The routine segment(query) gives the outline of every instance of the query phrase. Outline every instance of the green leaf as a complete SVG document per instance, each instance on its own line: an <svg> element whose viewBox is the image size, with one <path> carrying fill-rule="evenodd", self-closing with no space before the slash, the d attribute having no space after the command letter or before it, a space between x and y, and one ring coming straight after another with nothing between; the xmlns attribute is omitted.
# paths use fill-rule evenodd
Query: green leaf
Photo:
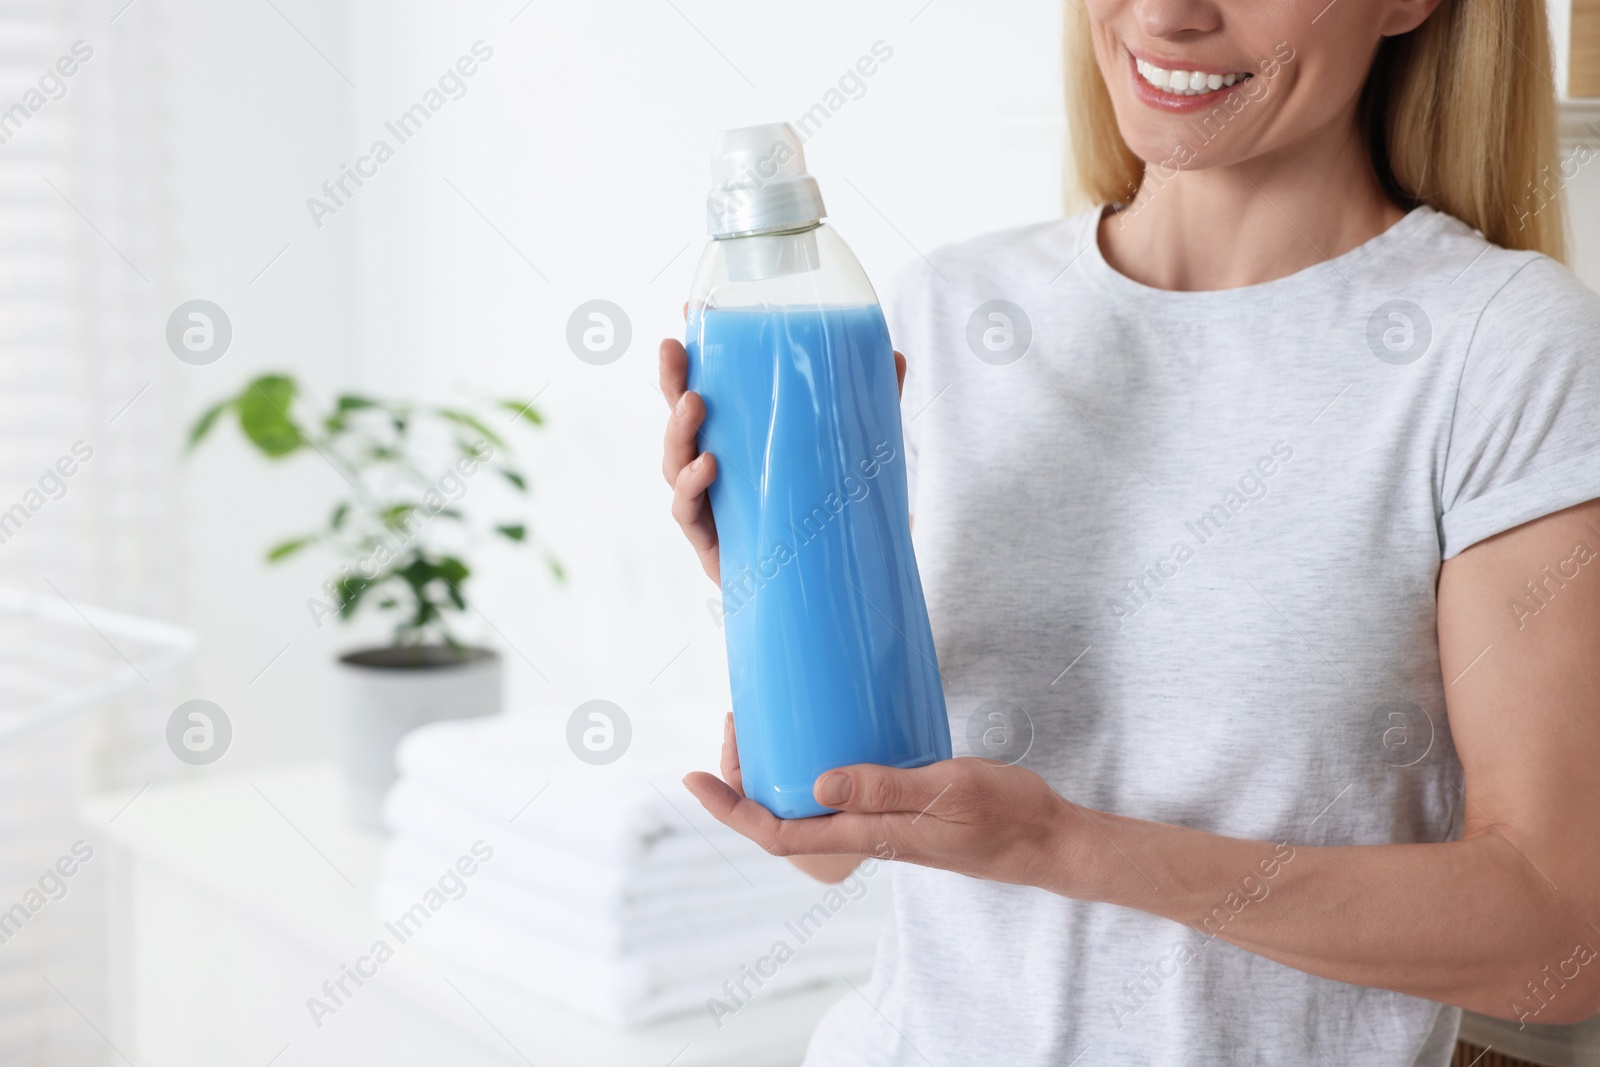
<svg viewBox="0 0 1600 1067"><path fill-rule="evenodd" d="M258 450L271 458L280 458L296 451L308 443L302 431L288 414L298 390L293 379L280 375L264 375L251 382L237 400L237 404L241 429Z"/></svg>
<svg viewBox="0 0 1600 1067"><path fill-rule="evenodd" d="M425 599L425 588L432 581L440 577L440 569L434 562L419 554L403 567L395 572L411 587L418 598Z"/></svg>
<svg viewBox="0 0 1600 1067"><path fill-rule="evenodd" d="M277 562L288 557L306 546L319 540L319 535L313 534L280 542L269 550L266 556L266 561L270 563Z"/></svg>
<svg viewBox="0 0 1600 1067"><path fill-rule="evenodd" d="M220 417L236 403L232 398L217 403L203 413L190 430L185 450L193 450L210 432Z"/></svg>
<svg viewBox="0 0 1600 1067"><path fill-rule="evenodd" d="M470 571L466 564L455 557L445 556L440 559L438 566L438 574L453 586L458 586L468 578Z"/></svg>
<svg viewBox="0 0 1600 1067"><path fill-rule="evenodd" d="M518 472L509 468L502 467L497 469L500 474L511 484L520 491L526 492L528 487L525 478Z"/></svg>
<svg viewBox="0 0 1600 1067"><path fill-rule="evenodd" d="M512 412L515 418L519 418L535 426L542 426L544 422L542 415L532 405L533 401L523 402L507 399L500 401L499 405L502 409Z"/></svg>
<svg viewBox="0 0 1600 1067"><path fill-rule="evenodd" d="M440 417L469 428L494 445L503 449L508 447L506 441L486 424L472 414L455 409L441 408L435 410Z"/></svg>
<svg viewBox="0 0 1600 1067"><path fill-rule="evenodd" d="M367 398L352 394L344 394L338 397L336 406L338 411L342 413L377 406L376 402Z"/></svg>
<svg viewBox="0 0 1600 1067"><path fill-rule="evenodd" d="M360 576L348 575L335 582L335 591L339 600L339 616L348 619L354 614L364 594L378 582Z"/></svg>
<svg viewBox="0 0 1600 1067"><path fill-rule="evenodd" d="M525 525L520 524L495 525L495 530L510 540L518 542L525 542L527 533Z"/></svg>
<svg viewBox="0 0 1600 1067"><path fill-rule="evenodd" d="M331 529L336 530L341 530L348 515L351 505L347 502L343 502L336 507L331 515L329 524Z"/></svg>
<svg viewBox="0 0 1600 1067"><path fill-rule="evenodd" d="M380 513L380 518L383 523L390 528L399 531L406 530L406 520L421 507L417 504L403 503L384 508Z"/></svg>
<svg viewBox="0 0 1600 1067"><path fill-rule="evenodd" d="M559 582L566 581L567 573L561 562L553 557L547 557L546 562L554 578Z"/></svg>

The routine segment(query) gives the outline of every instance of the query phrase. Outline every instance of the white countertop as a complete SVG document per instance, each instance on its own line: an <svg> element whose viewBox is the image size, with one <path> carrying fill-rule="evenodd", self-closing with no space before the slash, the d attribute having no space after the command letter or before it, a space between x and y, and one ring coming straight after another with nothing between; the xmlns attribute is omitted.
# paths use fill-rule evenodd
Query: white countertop
<svg viewBox="0 0 1600 1067"><path fill-rule="evenodd" d="M134 862L209 895L240 922L270 933L303 958L322 961L320 973L333 977L378 937L382 928L371 903L383 840L356 832L344 821L342 793L333 767L316 765L230 775L213 773L189 782L151 786L129 802L130 793L95 797L84 804L84 821ZM782 997L757 999L718 1028L702 1011L639 1029L625 1030L534 999L501 983L407 944L358 994L393 998L460 1031L464 1038L505 1054L506 1062L604 1067L698 1067L798 1063L808 1035L827 1006L852 991L841 982ZM312 1045L321 1038L303 1003L318 992L299 976L283 981L282 1000L272 998L288 1029L284 1043ZM217 967L216 981L228 980L225 968L214 960L196 959L193 968ZM161 952L159 938L136 951Z"/></svg>

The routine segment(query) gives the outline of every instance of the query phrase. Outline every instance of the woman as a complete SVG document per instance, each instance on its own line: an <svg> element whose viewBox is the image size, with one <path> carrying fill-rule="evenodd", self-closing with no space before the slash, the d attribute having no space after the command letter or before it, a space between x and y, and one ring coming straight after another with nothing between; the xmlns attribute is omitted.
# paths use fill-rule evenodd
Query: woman
<svg viewBox="0 0 1600 1067"><path fill-rule="evenodd" d="M993 722L1032 737L1020 762L959 758L913 771L854 765L819 777L815 797L844 814L783 824L740 793L736 752L725 745L723 779L692 774L685 783L717 818L823 879L841 879L866 856L894 857L895 910L871 982L835 1006L815 1034L808 1064L1446 1064L1462 1008L1537 1023L1578 1021L1600 1009L1600 409L1600 302L1563 269L1545 14L1535 0L1090 0L1067 6L1075 162L1098 209L944 248L904 278L891 309L893 337L912 358L903 401L917 546L958 746ZM717 464L696 454L703 403L685 388L684 350L671 340L661 350L673 512L715 580L717 537L705 494Z"/></svg>

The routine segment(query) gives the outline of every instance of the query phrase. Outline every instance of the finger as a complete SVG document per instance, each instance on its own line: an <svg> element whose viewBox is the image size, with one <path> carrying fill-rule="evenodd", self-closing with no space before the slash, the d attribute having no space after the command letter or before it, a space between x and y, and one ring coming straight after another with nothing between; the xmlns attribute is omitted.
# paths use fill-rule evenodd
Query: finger
<svg viewBox="0 0 1600 1067"><path fill-rule="evenodd" d="M730 713L725 716L721 760L721 771L723 780L737 792L743 795L741 766L737 749L736 729L733 715Z"/></svg>
<svg viewBox="0 0 1600 1067"><path fill-rule="evenodd" d="M681 342L673 338L664 338L659 347L659 383L661 391L670 407L675 407L687 386L688 356Z"/></svg>
<svg viewBox="0 0 1600 1067"><path fill-rule="evenodd" d="M890 860L909 850L910 841L918 836L906 815L887 816L845 813L813 818L780 820L758 802L736 793L729 785L706 772L692 772L682 782L709 813L719 821L777 856L820 855L872 856Z"/></svg>
<svg viewBox="0 0 1600 1067"><path fill-rule="evenodd" d="M683 778L683 783L709 813L719 821L759 844L770 852L782 855L821 852L846 853L836 835L812 832L795 833L786 828L795 827L805 830L803 824L832 822L832 819L780 820L762 805L735 792L728 784L705 772L694 772Z"/></svg>
<svg viewBox="0 0 1600 1067"><path fill-rule="evenodd" d="M883 814L890 813L936 814L938 804L956 785L961 776L961 764L957 761L942 761L924 767L909 769L897 769L874 764L861 764L835 769L820 776L814 784L814 797L820 804L846 812Z"/></svg>
<svg viewBox="0 0 1600 1067"><path fill-rule="evenodd" d="M699 455L697 436L705 417L705 406L699 395L692 392L682 392L669 419L664 433L662 471L669 485L675 484L682 469Z"/></svg>
<svg viewBox="0 0 1600 1067"><path fill-rule="evenodd" d="M781 821L758 802L745 797L723 781L705 772L692 772L683 779L683 784L711 815L724 824L766 847L766 842L774 838Z"/></svg>
<svg viewBox="0 0 1600 1067"><path fill-rule="evenodd" d="M906 361L904 356L896 350L893 354L895 364L897 380L897 389L899 393L903 395L904 384L906 369Z"/></svg>
<svg viewBox="0 0 1600 1067"><path fill-rule="evenodd" d="M720 557L716 527L705 490L715 476L715 459L707 454L684 468L674 489L672 514L699 557L707 574L718 580L720 575Z"/></svg>
<svg viewBox="0 0 1600 1067"><path fill-rule="evenodd" d="M721 822L727 823L728 815L739 802L746 799L737 793L725 782L706 772L696 771L685 776L682 781L685 786L704 808Z"/></svg>
<svg viewBox="0 0 1600 1067"><path fill-rule="evenodd" d="M778 819L754 800L724 810L727 817L720 820L775 856L848 856L889 858L922 852L920 827L911 827L907 814L877 815L842 813L810 818Z"/></svg>

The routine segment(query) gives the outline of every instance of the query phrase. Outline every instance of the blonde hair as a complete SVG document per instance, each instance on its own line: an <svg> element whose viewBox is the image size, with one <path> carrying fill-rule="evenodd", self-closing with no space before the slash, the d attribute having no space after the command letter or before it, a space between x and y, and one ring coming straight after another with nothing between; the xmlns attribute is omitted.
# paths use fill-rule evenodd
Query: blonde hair
<svg viewBox="0 0 1600 1067"><path fill-rule="evenodd" d="M1359 100L1359 117L1378 176L1386 193L1403 208L1424 204L1452 215L1478 230L1491 242L1509 249L1536 250L1564 262L1566 245L1550 43L1543 0L1445 0L1415 31L1382 40ZM1091 28L1076 0L1067 0L1065 58L1070 141L1078 192L1095 204L1128 202L1143 180L1145 165L1120 136L1108 90L1096 63Z"/></svg>

